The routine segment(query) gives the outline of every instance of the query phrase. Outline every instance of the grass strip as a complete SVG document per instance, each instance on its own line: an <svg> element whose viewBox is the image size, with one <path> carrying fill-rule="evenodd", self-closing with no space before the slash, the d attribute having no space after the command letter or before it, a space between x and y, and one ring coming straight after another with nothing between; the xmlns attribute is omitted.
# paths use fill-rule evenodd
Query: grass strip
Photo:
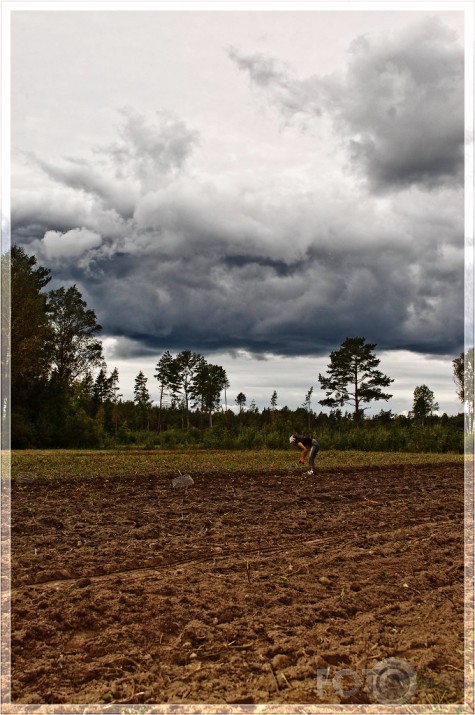
<svg viewBox="0 0 475 715"><path fill-rule="evenodd" d="M191 474L226 474L233 475L286 473L291 468L297 465L298 455L292 450L248 450L244 451L212 450L184 450L170 451L158 450L148 451L142 450L118 451L72 450L26 450L12 452L10 456L12 478L29 479L87 479L119 477L124 478L178 475L179 471ZM390 452L338 451L325 451L321 450L316 463L317 471L342 471L403 466L416 466L464 463L464 455L448 453L431 453L427 454Z"/></svg>

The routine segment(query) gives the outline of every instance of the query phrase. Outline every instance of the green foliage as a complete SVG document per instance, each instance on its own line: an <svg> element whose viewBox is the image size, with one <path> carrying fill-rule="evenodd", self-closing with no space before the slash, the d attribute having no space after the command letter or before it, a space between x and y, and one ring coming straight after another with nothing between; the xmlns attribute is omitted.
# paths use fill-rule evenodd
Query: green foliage
<svg viewBox="0 0 475 715"><path fill-rule="evenodd" d="M85 379L91 368L101 363L102 345L94 335L102 328L97 324L94 311L88 310L76 286L43 292L51 278L50 270L36 265L36 258L25 254L23 249L13 246L10 252L2 256L2 275L6 274L6 266L10 267L11 283L11 438L12 446L55 446L76 445L99 446L102 440L101 427L92 417L88 392L92 385ZM78 389L77 380L82 380L81 398ZM3 363L9 363L8 355L2 353Z"/></svg>
<svg viewBox="0 0 475 715"><path fill-rule="evenodd" d="M95 311L86 308L86 304L76 286L74 285L67 289L63 287L49 292L47 307L52 334L49 348L51 355L51 362L50 369L56 375L59 382L66 388L70 386L93 367L101 365L102 356L102 344L96 337L96 333L102 329L96 320Z"/></svg>
<svg viewBox="0 0 475 715"><path fill-rule="evenodd" d="M204 360L197 365L195 372L192 390L192 395L196 401L195 405L208 414L210 428L213 425L212 416L215 411L219 410L220 398L221 393L227 383L226 371L220 366L209 364Z"/></svg>
<svg viewBox="0 0 475 715"><path fill-rule="evenodd" d="M326 398L318 403L332 408L341 407L348 403L353 406L355 419L359 420L363 415L364 411L363 405L375 400L388 400L392 395L382 392L381 388L389 386L393 381L377 369L380 361L373 353L376 344L366 343L364 338L358 337L345 339L339 350L330 353L330 363L327 370L328 378L319 374L319 381L322 387L326 392Z"/></svg>
<svg viewBox="0 0 475 715"><path fill-rule="evenodd" d="M72 448L98 448L103 446L103 434L99 424L92 418L88 416L82 408L68 412L63 427L58 435L59 446L66 446Z"/></svg>
<svg viewBox="0 0 475 715"><path fill-rule="evenodd" d="M127 445L131 444L136 442L136 435L128 426L127 422L123 422L118 429L114 441L117 441L118 444Z"/></svg>
<svg viewBox="0 0 475 715"><path fill-rule="evenodd" d="M160 403L153 404L142 370L136 378L133 402L120 400L117 368L109 376L102 358L102 346L96 335L100 329L93 310L88 309L76 286L43 292L50 279L50 270L36 266L36 259L15 246L2 260L2 277L11 271L12 299L12 380L11 431L13 448L75 448L130 447L151 450L280 450L292 432L317 437L324 451L464 452L464 418L435 417L431 414L436 408L431 392L422 406L423 420L396 417L389 411L382 411L372 419L364 419L364 404L391 397L380 389L393 381L377 369L379 361L373 354L375 345L366 343L364 338L347 338L339 350L332 353L327 377L319 379L328 396L319 402L333 408L330 414L316 414L311 408L313 386L309 388L302 406L294 410L277 406L277 389L272 392L269 406L260 412L252 399L248 407L245 392L239 392L235 400L237 411L221 408L221 392L230 386L225 371L220 365L209 365L202 355L186 350L173 357L168 350L160 358L155 376L159 385ZM455 362L459 378L463 374L465 403L471 405L473 425L473 390L466 378L473 375L473 350ZM354 415L342 413L341 408L347 403L354 408ZM7 366L10 358L2 343L2 359ZM421 415L419 401L415 410L416 417Z"/></svg>
<svg viewBox="0 0 475 715"><path fill-rule="evenodd" d="M160 389L159 412L159 425L162 426L162 410L164 406L164 398L168 397L173 405L180 405L182 424L190 428L190 404L201 412L208 415L209 427L213 426L213 414L219 409L220 397L222 390L230 386L225 370L221 366L209 364L202 355L184 349L174 358L168 350L164 353L157 364L155 376L159 383Z"/></svg>
<svg viewBox="0 0 475 715"><path fill-rule="evenodd" d="M437 411L439 407L438 403L435 402L434 398L434 394L426 385L422 385L415 388L414 392L413 407L412 413L415 419L423 425L427 417L431 416L433 412Z"/></svg>
<svg viewBox="0 0 475 715"><path fill-rule="evenodd" d="M15 446L19 449L25 449L33 447L37 443L35 426L30 417L25 407L20 406L11 411L11 433L15 435Z"/></svg>
<svg viewBox="0 0 475 715"><path fill-rule="evenodd" d="M394 418L389 424L383 424L376 419L368 419L357 425L351 417L331 421L327 415L315 416L316 427L311 434L317 438L322 446L322 450L384 452L438 452L442 453L453 452L463 454L464 447L463 414L459 417L433 418L423 425L407 418ZM219 421L211 428L193 426L188 429L177 426L161 432L133 431L120 428L115 439L108 444L124 445L133 444L142 447L161 449L177 449L280 450L288 441L288 435L293 431L306 434L304 429L288 429L286 424L268 424L256 429L250 426L239 427L239 416L235 415L232 424Z"/></svg>
<svg viewBox="0 0 475 715"><path fill-rule="evenodd" d="M35 419L42 402L42 397L48 377L49 365L48 345L51 337L51 332L47 311L47 297L44 290L51 278L50 271L40 266L36 267L36 258L26 255L23 249L13 246L11 250L2 257L2 330L7 331L2 335L7 335L10 327L10 351L8 351L8 340L2 340L2 379L7 383L10 377L11 395L11 437L13 446L27 447L36 442L37 434ZM3 292L7 286L11 286L11 301L6 300ZM9 311L5 310L7 305L11 306Z"/></svg>
<svg viewBox="0 0 475 715"><path fill-rule="evenodd" d="M49 368L49 357L47 347L51 337L51 328L48 317L47 296L43 291L51 279L50 271L40 266L36 267L36 257L27 256L23 249L13 246L10 252L2 257L2 275L10 262L11 294L10 338L12 359L11 370L11 380L14 402L27 399L30 384L46 379Z"/></svg>

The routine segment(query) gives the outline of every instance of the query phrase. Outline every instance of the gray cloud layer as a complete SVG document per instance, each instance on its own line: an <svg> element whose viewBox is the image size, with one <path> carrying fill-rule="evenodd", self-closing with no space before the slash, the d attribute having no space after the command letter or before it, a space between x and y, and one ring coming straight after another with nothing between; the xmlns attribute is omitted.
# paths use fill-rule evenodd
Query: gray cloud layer
<svg viewBox="0 0 475 715"><path fill-rule="evenodd" d="M369 181L366 188L343 180L338 191L318 180L314 190L290 185L286 177L255 178L244 193L242 177L234 183L196 170L192 161L201 137L187 122L163 110L151 118L131 110L123 110L115 142L94 149L90 158L35 158L45 180L40 191L15 190L13 212L13 238L38 255L39 261L51 268L58 283L76 282L108 335L122 336L125 354L136 340L147 350L191 348L202 351L244 348L257 353L326 354L349 335L362 335L382 348L409 348L420 352L457 354L463 347L463 199L460 183L463 153L463 107L462 54L454 39L438 22L421 25L400 37L381 39L361 38L351 46L345 75L298 80L290 68L273 59L229 49L228 56L290 120L318 121L323 114L331 116L355 169Z"/></svg>
<svg viewBox="0 0 475 715"><path fill-rule="evenodd" d="M289 119L329 114L344 138L354 167L365 175L373 191L379 192L415 185L432 187L463 180L464 136L464 71L463 52L452 33L436 17L424 21L404 33L388 38L363 36L355 40L349 48L347 70L344 75L321 76L315 75L305 79L298 79L291 69L280 64L277 60L257 54L247 55L232 47L228 53L239 69L248 72L252 82L267 93L269 98Z"/></svg>

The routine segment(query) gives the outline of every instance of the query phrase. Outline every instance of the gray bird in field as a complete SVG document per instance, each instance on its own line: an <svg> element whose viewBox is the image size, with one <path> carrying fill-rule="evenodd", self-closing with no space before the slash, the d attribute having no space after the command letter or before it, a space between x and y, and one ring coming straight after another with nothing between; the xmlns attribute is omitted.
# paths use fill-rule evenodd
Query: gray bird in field
<svg viewBox="0 0 475 715"><path fill-rule="evenodd" d="M194 480L192 478L189 474L182 474L179 471L179 476L171 480L171 484L173 488L186 489L194 484Z"/></svg>

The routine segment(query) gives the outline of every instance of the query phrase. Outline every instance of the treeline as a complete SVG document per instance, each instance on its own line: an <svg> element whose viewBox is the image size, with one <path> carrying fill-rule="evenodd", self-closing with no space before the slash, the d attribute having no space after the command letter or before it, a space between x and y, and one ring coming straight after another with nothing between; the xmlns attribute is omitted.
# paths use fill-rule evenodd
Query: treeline
<svg viewBox="0 0 475 715"><path fill-rule="evenodd" d="M108 371L98 334L101 330L94 311L88 308L76 286L46 291L51 278L49 269L36 265L36 259L15 246L2 259L2 291L11 279L10 353L2 342L2 363L4 371L10 371L11 394L10 413L11 447L16 448L105 448L125 446L141 448L280 448L287 446L289 433L314 434L326 449L345 449L411 451L464 451L464 417L434 416L438 406L430 389L424 385L415 388L413 410L407 418L383 410L371 420L365 417L365 405L375 400L388 400L392 395L381 390L393 381L378 370L379 361L374 354L375 345L366 342L364 338L347 338L339 349L331 354L326 376L318 375L325 396L318 404L331 408L330 415L312 409L312 386L298 409L278 408L277 390L270 397L269 407L260 411L252 400L248 406L244 391L237 394L231 409L227 396L230 385L224 368L207 362L204 356L186 349L175 355L166 350L157 362L152 398L147 379L140 371L135 380L133 400L123 400L119 390L118 368ZM470 364L473 373L473 350L453 361L458 394L464 399L464 365ZM343 412L348 405L354 412Z"/></svg>

